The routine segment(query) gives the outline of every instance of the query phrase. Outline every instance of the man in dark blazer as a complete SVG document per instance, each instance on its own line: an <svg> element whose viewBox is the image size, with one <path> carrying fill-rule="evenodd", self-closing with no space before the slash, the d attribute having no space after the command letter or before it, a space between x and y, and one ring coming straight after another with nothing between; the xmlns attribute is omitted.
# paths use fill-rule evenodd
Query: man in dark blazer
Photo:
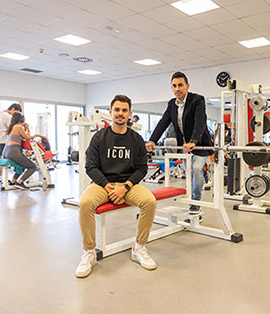
<svg viewBox="0 0 270 314"><path fill-rule="evenodd" d="M205 101L203 96L194 93L188 92L190 86L187 78L185 74L181 72L175 72L171 79L171 88L176 98L172 98L168 103L167 108L152 134L149 141L146 145L147 150L153 150L153 146L157 143L163 133L172 121L176 134L177 142L178 146L184 146L184 152L192 153L192 199L196 200L200 200L204 182L203 167L207 160L208 156L214 154L210 147L209 150L197 150L193 148L197 145L202 146L212 146L211 138L207 126L207 118L205 110ZM195 205L191 205L189 209L190 214L196 214L200 213L200 206Z"/></svg>

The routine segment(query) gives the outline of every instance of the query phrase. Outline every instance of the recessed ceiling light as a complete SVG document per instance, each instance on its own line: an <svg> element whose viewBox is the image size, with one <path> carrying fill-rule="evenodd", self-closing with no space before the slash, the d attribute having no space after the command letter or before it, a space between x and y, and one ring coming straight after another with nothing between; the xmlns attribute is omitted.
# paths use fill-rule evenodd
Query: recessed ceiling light
<svg viewBox="0 0 270 314"><path fill-rule="evenodd" d="M84 45L82 44L90 43L91 41L80 37L69 34L61 37L55 38L55 40L68 44L75 46Z"/></svg>
<svg viewBox="0 0 270 314"><path fill-rule="evenodd" d="M240 44L248 48L260 47L263 46L270 45L270 41L265 38L266 37L260 37L262 38L257 38L249 40L241 41L239 41Z"/></svg>
<svg viewBox="0 0 270 314"><path fill-rule="evenodd" d="M69 55L69 54L65 52L61 52L57 54L61 57L68 57Z"/></svg>
<svg viewBox="0 0 270 314"><path fill-rule="evenodd" d="M22 61L23 60L29 59L30 57L14 53L9 52L1 55L0 56L1 57L2 57L10 59Z"/></svg>
<svg viewBox="0 0 270 314"><path fill-rule="evenodd" d="M181 11L189 15L194 15L200 13L206 12L220 7L217 4L210 0L181 0L183 1L178 1L170 4L172 5L172 6Z"/></svg>
<svg viewBox="0 0 270 314"><path fill-rule="evenodd" d="M101 74L101 72L92 70L82 70L77 72L80 73L88 75L92 75Z"/></svg>
<svg viewBox="0 0 270 314"><path fill-rule="evenodd" d="M142 60L134 61L134 62L139 64L148 66L152 65L161 64L161 62L151 59L144 59Z"/></svg>
<svg viewBox="0 0 270 314"><path fill-rule="evenodd" d="M207 99L210 101L217 102L221 100L217 98L216 98L211 98Z"/></svg>

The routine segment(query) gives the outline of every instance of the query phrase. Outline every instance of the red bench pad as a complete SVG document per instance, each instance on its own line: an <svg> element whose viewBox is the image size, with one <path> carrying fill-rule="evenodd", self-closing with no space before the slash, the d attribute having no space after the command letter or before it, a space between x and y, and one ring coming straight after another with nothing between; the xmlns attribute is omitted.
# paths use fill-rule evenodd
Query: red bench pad
<svg viewBox="0 0 270 314"><path fill-rule="evenodd" d="M151 191L157 200L160 200L168 198L175 197L181 195L186 194L186 189L182 188L168 187L162 187L164 188L159 188ZM112 203L107 203L100 205L96 210L96 214L99 214L110 211L115 210L122 208L128 207L131 205L126 204L116 205Z"/></svg>

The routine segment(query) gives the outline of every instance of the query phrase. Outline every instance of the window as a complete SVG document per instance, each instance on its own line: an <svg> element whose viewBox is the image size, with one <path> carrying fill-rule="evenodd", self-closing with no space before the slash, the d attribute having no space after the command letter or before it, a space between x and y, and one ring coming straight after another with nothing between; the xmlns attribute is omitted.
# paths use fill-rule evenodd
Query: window
<svg viewBox="0 0 270 314"><path fill-rule="evenodd" d="M40 134L47 137L49 140L52 151L56 149L55 134L55 105L49 104L38 103L30 102L24 102L24 109L25 121L29 124L31 136L33 136L36 134ZM39 140L39 138L35 138L35 140Z"/></svg>
<svg viewBox="0 0 270 314"><path fill-rule="evenodd" d="M77 106L61 105L57 105L57 149L59 153L58 158L59 160L64 161L68 160L68 150L70 146L72 152L72 150L78 150L79 148L79 137L77 133L78 131L78 127L72 126L66 126L66 124L68 117L68 113L71 111L75 111L84 114L84 108L82 107Z"/></svg>
<svg viewBox="0 0 270 314"><path fill-rule="evenodd" d="M0 111L6 110L8 107L14 103L19 103L18 101L14 100L0 100Z"/></svg>

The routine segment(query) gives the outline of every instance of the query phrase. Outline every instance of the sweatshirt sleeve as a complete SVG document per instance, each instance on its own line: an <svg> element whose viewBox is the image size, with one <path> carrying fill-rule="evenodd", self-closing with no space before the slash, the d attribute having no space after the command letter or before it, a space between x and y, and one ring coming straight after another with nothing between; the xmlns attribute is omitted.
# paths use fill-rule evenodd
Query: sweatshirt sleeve
<svg viewBox="0 0 270 314"><path fill-rule="evenodd" d="M138 144L138 150L137 157L135 161L135 170L130 176L128 179L129 181L133 183L133 185L137 184L144 178L147 173L147 150L146 152L145 144L143 138L139 137Z"/></svg>
<svg viewBox="0 0 270 314"><path fill-rule="evenodd" d="M103 187L105 187L108 182L109 184L109 182L106 177L105 177L101 171L101 167L99 153L100 141L100 137L98 133L96 133L92 138L88 148L86 151L86 163L85 167L87 175L97 184Z"/></svg>

